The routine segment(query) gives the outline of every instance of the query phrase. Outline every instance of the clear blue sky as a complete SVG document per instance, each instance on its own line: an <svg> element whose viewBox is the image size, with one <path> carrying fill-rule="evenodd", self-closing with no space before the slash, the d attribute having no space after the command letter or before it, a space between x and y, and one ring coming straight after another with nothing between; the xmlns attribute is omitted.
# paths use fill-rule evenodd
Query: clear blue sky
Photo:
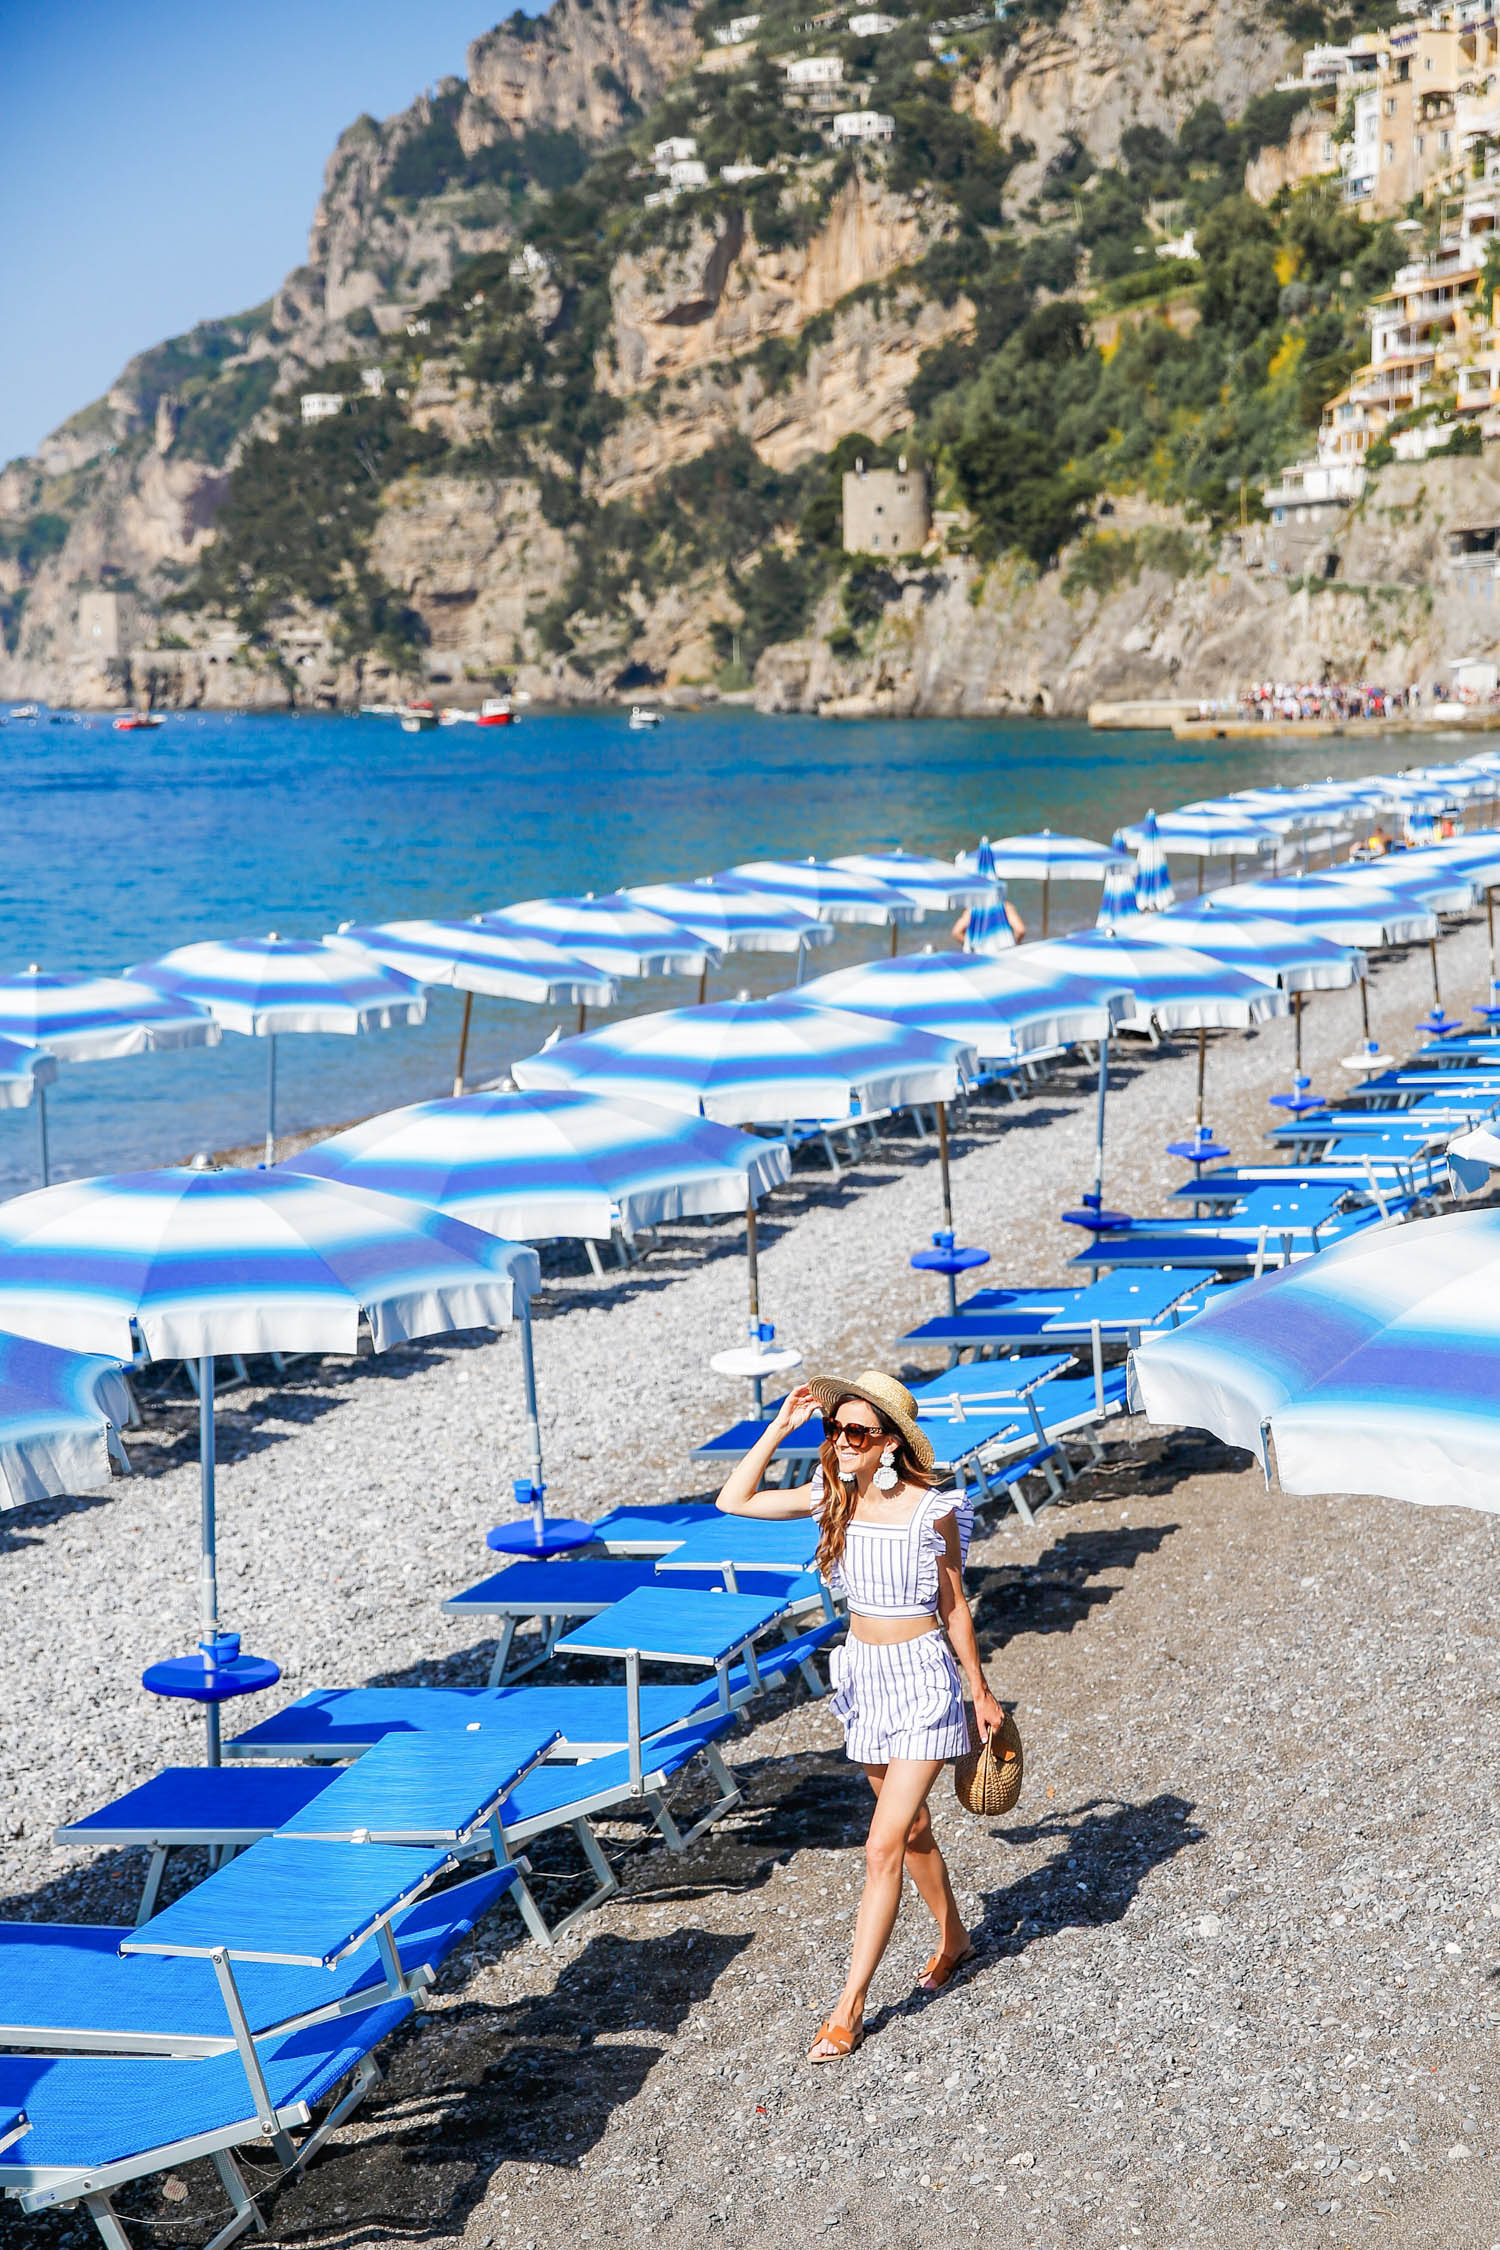
<svg viewBox="0 0 1500 2250"><path fill-rule="evenodd" d="M341 129L364 111L386 117L444 75L463 73L467 44L515 5L506 0L192 0L0 0L0 85L5 89L0 164L0 463L32 449L48 429L104 391L131 354L202 319L243 309L265 298L302 258L326 159Z"/></svg>

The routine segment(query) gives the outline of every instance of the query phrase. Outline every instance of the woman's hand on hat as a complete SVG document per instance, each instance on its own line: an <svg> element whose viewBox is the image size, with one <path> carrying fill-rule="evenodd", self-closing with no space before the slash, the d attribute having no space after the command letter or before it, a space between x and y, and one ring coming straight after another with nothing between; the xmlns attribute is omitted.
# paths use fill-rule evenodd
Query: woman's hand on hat
<svg viewBox="0 0 1500 2250"><path fill-rule="evenodd" d="M808 1384L798 1384L784 1399L776 1417L776 1427L783 1436L801 1427L821 1410L817 1398Z"/></svg>

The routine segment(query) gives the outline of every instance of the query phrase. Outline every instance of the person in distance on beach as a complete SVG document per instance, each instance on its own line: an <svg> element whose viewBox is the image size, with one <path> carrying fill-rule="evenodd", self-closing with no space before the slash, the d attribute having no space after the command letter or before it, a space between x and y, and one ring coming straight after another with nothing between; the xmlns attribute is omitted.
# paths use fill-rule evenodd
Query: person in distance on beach
<svg viewBox="0 0 1500 2250"><path fill-rule="evenodd" d="M754 1447L726 1480L716 1505L729 1514L769 1518L816 1517L821 1529L816 1565L850 1607L850 1636L832 1655L833 1709L844 1726L847 1756L862 1765L877 1798L866 1845L866 1874L846 1983L808 2054L816 2065L844 2058L862 2041L866 1993L892 1934L901 1899L903 1865L938 1926L938 1946L919 1979L923 1991L939 1992L973 1952L933 1830L926 1800L944 1764L970 1749L959 1668L967 1679L982 1740L1004 1725L1004 1714L984 1679L961 1576L973 1511L958 1494L938 1490L930 1441L920 1429L913 1395L892 1377L870 1370L853 1382L822 1380L795 1387ZM821 1411L825 1437L811 1482L791 1489L759 1489L777 1445Z"/></svg>

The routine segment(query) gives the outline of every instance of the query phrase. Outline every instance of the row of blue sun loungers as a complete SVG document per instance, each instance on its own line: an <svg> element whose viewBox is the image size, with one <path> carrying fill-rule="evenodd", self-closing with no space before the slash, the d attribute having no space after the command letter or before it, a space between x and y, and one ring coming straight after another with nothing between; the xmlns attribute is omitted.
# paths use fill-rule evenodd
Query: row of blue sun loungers
<svg viewBox="0 0 1500 2250"><path fill-rule="evenodd" d="M508 1897L543 1944L618 1887L593 1823L629 1811L643 1812L668 1850L680 1853L742 1800L720 1746L745 1705L809 1666L838 1624L825 1592L808 1596L813 1524L753 1524L693 1508L618 1510L600 1526L602 1557L516 1568L628 1573L631 1586L606 1606L583 1600L574 1631L554 1639L553 1655L619 1660L624 1684L322 1690L308 1694L228 1743L222 1768L173 1768L57 1832L59 1842L148 1850L147 1883L134 1929L0 1923L0 2184L30 2212L82 2202L112 2250L129 2243L111 2198L128 2183L205 2156L214 2160L230 2209L212 2250L262 2223L235 2150L269 2141L282 2179L306 2163L375 2082L377 2049L414 2013L443 1964L483 1916ZM535 1895L524 1847L555 1829L572 1829L595 1887L566 1920L550 1926ZM190 1846L209 1849L216 1871L161 1911L155 1910L169 1853ZM695 1767L711 1786L690 1825L674 1811L674 1792ZM660 1664L703 1675L685 1685L644 1676Z"/></svg>

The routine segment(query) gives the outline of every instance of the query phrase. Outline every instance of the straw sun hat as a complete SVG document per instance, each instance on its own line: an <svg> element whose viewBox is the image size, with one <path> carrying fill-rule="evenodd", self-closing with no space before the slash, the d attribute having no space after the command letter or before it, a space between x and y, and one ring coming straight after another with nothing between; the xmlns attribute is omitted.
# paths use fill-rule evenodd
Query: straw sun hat
<svg viewBox="0 0 1500 2250"><path fill-rule="evenodd" d="M893 1377L874 1370L866 1370L855 1380L814 1379L808 1386L827 1419L842 1399L855 1396L873 1407L905 1438L916 1464L925 1471L933 1466L934 1454L931 1442L918 1425L916 1401L910 1391Z"/></svg>

